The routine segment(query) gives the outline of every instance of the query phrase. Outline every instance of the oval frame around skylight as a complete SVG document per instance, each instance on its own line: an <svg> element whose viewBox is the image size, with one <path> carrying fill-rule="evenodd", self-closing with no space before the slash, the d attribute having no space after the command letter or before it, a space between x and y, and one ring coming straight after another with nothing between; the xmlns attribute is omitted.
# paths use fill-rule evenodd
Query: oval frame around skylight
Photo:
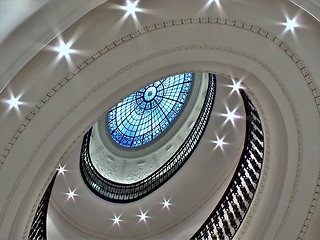
<svg viewBox="0 0 320 240"><path fill-rule="evenodd" d="M161 135L169 129L170 125L175 122L177 118L181 113L188 100L193 84L194 74L190 72L172 75L152 83L130 95L110 109L106 116L106 131L115 144L124 148L139 148L149 144L157 139Z"/></svg>
<svg viewBox="0 0 320 240"><path fill-rule="evenodd" d="M178 145L178 149L162 164L153 171L147 168L147 175L131 183L125 183L110 179L109 176L104 176L105 172L105 169L99 170L95 167L96 160L94 156L91 156L90 143L96 136L91 135L93 134L93 127L85 134L81 148L80 167L81 174L85 183L90 190L99 197L108 201L116 203L129 203L141 199L154 191L164 184L179 171L193 153L201 139L204 133L209 121L215 98L216 86L216 76L213 74L207 74L208 78L206 90L205 92L201 91L201 95L193 90L191 94L191 100L196 94L200 104L201 101L200 109L198 105L192 105L192 115L196 116L195 124L189 125L186 121L184 124L188 126L188 132L184 139ZM113 169L112 174L117 174L117 169ZM198 77L193 83L199 83L204 81L196 81ZM196 76L203 76L203 74L196 74ZM162 150L164 150L166 146L162 146ZM111 159L107 159L109 164ZM121 165L122 171L124 165ZM185 114L185 109L182 113ZM180 131L185 131L180 128ZM111 162L117 162L115 160Z"/></svg>
<svg viewBox="0 0 320 240"><path fill-rule="evenodd" d="M173 124L170 125L166 132L162 134L148 144L141 147L131 148L122 147L116 144L106 132L107 127L105 122L107 111L103 116L93 127L90 143L90 153L94 167L106 178L113 181L126 184L136 182L146 177L156 170L170 158L175 151L177 151L181 144L191 131L200 113L200 110L204 103L208 88L209 74L200 72L193 72L194 77L191 91L186 103L181 112Z"/></svg>

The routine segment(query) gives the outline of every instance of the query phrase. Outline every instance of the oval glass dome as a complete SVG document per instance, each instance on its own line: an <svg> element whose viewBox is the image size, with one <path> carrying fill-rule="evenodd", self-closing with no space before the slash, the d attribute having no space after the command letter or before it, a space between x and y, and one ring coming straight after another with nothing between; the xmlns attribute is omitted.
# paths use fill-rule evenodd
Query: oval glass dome
<svg viewBox="0 0 320 240"><path fill-rule="evenodd" d="M107 115L107 130L114 141L121 146L130 148L142 146L148 143L156 138L167 129L180 113L187 98L192 85L193 73L182 73L176 75L170 76L155 82L135 92L120 102L110 109Z"/></svg>
<svg viewBox="0 0 320 240"><path fill-rule="evenodd" d="M147 86L135 92L119 103L110 110L85 134L81 150L80 168L83 179L90 190L100 197L108 201L119 203L126 203L135 201L144 197L154 191L165 183L178 172L189 159L198 145L208 125L214 103L216 88L216 78L214 74L198 72L192 72L173 75L162 79ZM125 134L131 137L131 141L140 136L143 140L146 133L145 129L160 126L160 131L152 135L148 142L133 146L132 142L128 147L121 145ZM119 140L112 137L111 127L112 122L121 133ZM123 131L134 127L135 132L131 135ZM162 121L168 121L162 129ZM128 107L130 111L125 111L124 106Z"/></svg>

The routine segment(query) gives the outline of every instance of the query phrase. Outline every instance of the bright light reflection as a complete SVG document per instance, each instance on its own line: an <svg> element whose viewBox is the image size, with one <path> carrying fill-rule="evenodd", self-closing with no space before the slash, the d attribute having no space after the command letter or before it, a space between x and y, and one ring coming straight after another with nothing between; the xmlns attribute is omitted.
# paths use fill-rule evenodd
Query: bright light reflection
<svg viewBox="0 0 320 240"><path fill-rule="evenodd" d="M65 43L61 40L59 42L59 46L55 47L55 50L60 53L59 54L58 56L60 59L63 55L65 58L69 58L71 53L73 53L76 51L72 49L71 48L72 43L71 42Z"/></svg>
<svg viewBox="0 0 320 240"><path fill-rule="evenodd" d="M126 10L127 12L125 16L126 18L129 15L133 16L135 19L136 15L135 13L141 9L137 8L138 1L131 0L127 0L126 3L126 7L125 5L122 9Z"/></svg>
<svg viewBox="0 0 320 240"><path fill-rule="evenodd" d="M217 6L220 11L221 9L221 7L220 0L208 0L208 2L209 6L212 2L213 3Z"/></svg>
<svg viewBox="0 0 320 240"><path fill-rule="evenodd" d="M70 188L68 193L66 193L68 197L67 199L68 201L71 197L72 200L74 200L74 197L79 195L75 193L76 189L75 188L72 192Z"/></svg>
<svg viewBox="0 0 320 240"><path fill-rule="evenodd" d="M13 108L15 108L17 110L19 109L19 105L23 104L23 102L19 101L19 100L21 96L15 97L12 95L10 99L5 101L9 104L9 110Z"/></svg>
<svg viewBox="0 0 320 240"><path fill-rule="evenodd" d="M227 107L227 113L225 114L221 114L221 115L226 117L226 119L224 123L227 123L229 120L232 124L233 126L235 122L235 118L236 119L241 117L235 114L236 109L235 109L232 111L230 111Z"/></svg>
<svg viewBox="0 0 320 240"><path fill-rule="evenodd" d="M241 84L242 82L240 81L236 82L235 80L231 80L233 81L233 84L228 86L232 88L231 95L233 92L237 92L238 94L240 93L240 89L243 89L243 86Z"/></svg>
<svg viewBox="0 0 320 240"><path fill-rule="evenodd" d="M207 0L205 4L199 11L197 15L203 15L208 13L205 13L209 10L210 11L212 11L212 8L217 9L219 12L220 13L224 15L224 12L222 8L219 0Z"/></svg>
<svg viewBox="0 0 320 240"><path fill-rule="evenodd" d="M68 64L71 64L71 59L70 54L78 53L79 54L81 52L74 49L71 49L72 44L74 43L75 39L73 39L66 43L60 38L59 37L57 46L48 46L48 49L54 51L58 52L57 60L59 60L63 57L67 60Z"/></svg>
<svg viewBox="0 0 320 240"><path fill-rule="evenodd" d="M169 207L173 204L170 203L170 199L166 200L165 198L163 202L162 201L163 207L161 208L165 208L169 209Z"/></svg>
<svg viewBox="0 0 320 240"><path fill-rule="evenodd" d="M120 222L124 221L120 219L121 215L118 216L116 215L115 214L113 219L110 219L113 221L113 225L115 225L115 224L119 226L120 224Z"/></svg>
<svg viewBox="0 0 320 240"><path fill-rule="evenodd" d="M297 24L296 18L291 19L287 18L287 22L282 24L285 26L286 26L285 31L288 31L289 30L293 32L295 28L299 26L298 22Z"/></svg>
<svg viewBox="0 0 320 240"><path fill-rule="evenodd" d="M125 12L125 14L123 16L113 27L116 32L118 32L121 27L124 23L126 19L130 16L133 18L133 21L137 29L142 28L141 24L140 23L136 14L138 12L145 12L145 10L137 7L140 1L138 0L126 0L124 5L122 5L114 4L114 8L124 10Z"/></svg>
<svg viewBox="0 0 320 240"><path fill-rule="evenodd" d="M137 6L136 8L138 2L137 1L133 1L127 0L127 6L125 7L126 9L129 13L130 14L132 15L136 12L137 8Z"/></svg>
<svg viewBox="0 0 320 240"><path fill-rule="evenodd" d="M140 217L139 222L143 221L146 222L146 219L149 218L150 218L147 214L147 210L146 212L142 212L140 209L140 214L136 216Z"/></svg>
<svg viewBox="0 0 320 240"><path fill-rule="evenodd" d="M222 140L224 140L224 137L220 138L217 136L217 140L216 140L212 142L216 143L215 149L219 147L223 150L223 145L224 145L228 144Z"/></svg>
<svg viewBox="0 0 320 240"><path fill-rule="evenodd" d="M59 168L56 170L58 171L58 175L62 174L63 176L64 174L64 172L68 171L65 169L65 165L63 166L59 165Z"/></svg>

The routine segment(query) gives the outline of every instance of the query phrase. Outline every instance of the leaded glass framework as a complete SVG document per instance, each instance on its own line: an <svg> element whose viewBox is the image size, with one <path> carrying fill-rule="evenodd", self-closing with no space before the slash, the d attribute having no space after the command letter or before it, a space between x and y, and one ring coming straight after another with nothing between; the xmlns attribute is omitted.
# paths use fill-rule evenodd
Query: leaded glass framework
<svg viewBox="0 0 320 240"><path fill-rule="evenodd" d="M163 133L176 118L179 114L188 97L192 85L193 75L192 73L183 73L164 78L149 85L135 92L120 102L107 113L108 130L113 140L118 144L124 147L138 147L148 143Z"/></svg>

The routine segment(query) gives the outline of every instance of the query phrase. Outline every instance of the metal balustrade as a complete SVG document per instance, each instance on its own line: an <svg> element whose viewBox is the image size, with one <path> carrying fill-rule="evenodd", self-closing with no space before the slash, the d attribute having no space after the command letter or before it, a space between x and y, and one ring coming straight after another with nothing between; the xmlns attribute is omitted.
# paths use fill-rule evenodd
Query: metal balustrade
<svg viewBox="0 0 320 240"><path fill-rule="evenodd" d="M47 188L37 208L31 227L29 232L28 239L36 240L40 240L47 239L47 226L46 221L47 223L47 215L50 197L57 174L57 171Z"/></svg>
<svg viewBox="0 0 320 240"><path fill-rule="evenodd" d="M247 119L246 124L246 133L243 151L235 173L223 196L210 215L197 232L193 236L191 239L224 239L232 239L239 228L245 217L253 200L258 184L261 173L264 153L264 136L261 122L257 110L249 98L243 90L241 90L241 95L243 99Z"/></svg>
<svg viewBox="0 0 320 240"><path fill-rule="evenodd" d="M100 197L110 202L123 203L133 202L144 197L157 189L170 179L183 165L187 161L201 139L209 120L214 102L216 87L216 78L214 74L209 74L208 88L203 106L192 130L180 147L168 161L157 170L147 177L135 183L129 184L123 184L112 181L102 176L95 168L92 163L89 150L90 138L92 132L92 128L85 134L82 145L80 161L80 170L85 183L91 191Z"/></svg>
<svg viewBox="0 0 320 240"><path fill-rule="evenodd" d="M246 133L243 151L235 173L223 196L210 215L200 228L191 239L232 239L239 228L245 217L253 200L258 184L262 169L264 153L264 136L261 121L255 107L245 92L241 89L241 95L243 99L247 119L246 126ZM216 80L214 75L211 75L207 94L204 106L194 127L184 143L170 160L165 163L160 169L148 177L134 184L121 184L110 181L106 179L97 172L90 161L89 147L91 128L87 133L83 141L80 165L81 173L87 185L94 193L103 198L113 202L118 202L122 203L135 201L149 194L170 179L182 166L192 153L201 138L207 124L213 105L215 94ZM28 239L47 239L46 232L46 223L48 207L51 193L57 174L57 172L50 183L39 204L29 232Z"/></svg>

